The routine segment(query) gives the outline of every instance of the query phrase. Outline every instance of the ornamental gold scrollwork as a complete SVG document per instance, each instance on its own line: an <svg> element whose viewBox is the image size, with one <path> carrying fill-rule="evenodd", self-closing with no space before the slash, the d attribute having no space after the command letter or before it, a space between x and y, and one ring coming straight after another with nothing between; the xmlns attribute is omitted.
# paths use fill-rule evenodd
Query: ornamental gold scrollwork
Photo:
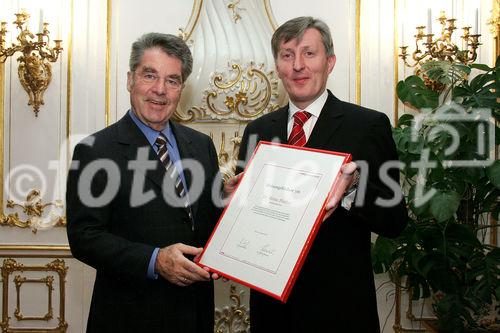
<svg viewBox="0 0 500 333"><path fill-rule="evenodd" d="M177 35L179 38L183 39L186 44L187 45L191 48L192 48L194 44L194 40L188 37L191 37L187 34L189 33L185 30L185 28L180 27L178 28L179 32Z"/></svg>
<svg viewBox="0 0 500 333"><path fill-rule="evenodd" d="M268 112L275 111L278 107L276 100L278 95L277 88L278 83L274 71L264 72L264 65L257 66L252 62L247 66L243 67L239 64L232 64L231 67L233 73L232 78L225 79L223 74L217 73L213 76L213 89L205 91L205 99L208 115L214 119L222 119L232 114L237 120L249 120ZM225 107L222 107L220 102L216 103L219 96L226 96L223 103Z"/></svg>
<svg viewBox="0 0 500 333"><path fill-rule="evenodd" d="M231 65L229 71L226 73L215 72L212 76L209 88L204 91L202 100L203 106L194 106L185 112L181 112L177 111L174 115L174 119L181 122L190 122L196 120L226 120L249 121L254 119L264 114L274 111L279 107L278 100L278 80L274 71L266 72L264 64L256 65L252 62L246 65L242 65L235 63Z"/></svg>
<svg viewBox="0 0 500 333"><path fill-rule="evenodd" d="M249 309L245 306L241 304L241 301L244 291L237 293L235 285L230 285L230 293L229 297L233 304L229 306L224 306L222 309L216 308L215 313L215 333L238 333L249 332L250 324Z"/></svg>
<svg viewBox="0 0 500 333"><path fill-rule="evenodd" d="M242 18L239 12L242 10L244 10L244 8L239 8L240 0L235 0L237 1L231 1L227 4L227 8L232 12L234 22L237 23L238 20Z"/></svg>
<svg viewBox="0 0 500 333"><path fill-rule="evenodd" d="M232 148L230 152L226 151L226 133L224 132L221 133L221 142L218 155L218 161L219 167L223 177L224 182L232 178L235 174L237 163L239 149L241 142L242 138L236 130L233 137L228 141L232 144ZM210 137L211 137L213 141L213 133L210 133Z"/></svg>
<svg viewBox="0 0 500 333"><path fill-rule="evenodd" d="M66 226L66 218L56 214L53 210L55 209L62 213L63 205L61 200L57 200L53 202L47 203L42 202L39 190L33 189L28 194L26 198L26 202L21 204L17 203L12 200L8 200L6 207L11 209L20 208L24 214L28 216L27 220L22 220L17 212L6 215L0 215L0 225L5 226L24 228L31 228L32 232L35 233L39 230L55 227L62 227ZM47 207L53 208L45 218L43 216Z"/></svg>
<svg viewBox="0 0 500 333"><path fill-rule="evenodd" d="M50 275L40 279L30 279L17 275L12 280L16 287L17 291L17 306L14 312L14 316L19 320L44 320L48 321L53 318L52 301L52 292L54 289L54 277ZM68 269L63 259L56 259L44 265L24 265L11 258L6 258L1 266L2 286L2 304L9 304L9 277L12 273L17 271L22 272L53 272L57 274L59 278L58 282L59 288L59 307L58 326L54 328L41 327L39 328L30 328L29 332L36 333L48 332L63 333L67 331L68 324L65 320L65 281ZM25 317L21 314L20 305L20 285L27 282L32 282L45 283L49 289L48 307L49 311L44 317ZM2 309L2 319L0 326L2 333L23 331L23 329L18 329L10 326L10 322L11 317L8 312L9 308L5 305Z"/></svg>
<svg viewBox="0 0 500 333"><path fill-rule="evenodd" d="M173 119L178 122L182 122L186 123L191 122L198 119L203 119L206 115L205 109L200 107L191 107L190 109L186 111L186 114L182 113L183 112L176 111L173 116Z"/></svg>
<svg viewBox="0 0 500 333"><path fill-rule="evenodd" d="M25 55L18 58L20 62L18 69L18 73L19 79L29 98L28 105L33 107L36 117L38 115L41 105L44 105L43 96L51 81L52 77L51 65L44 60L32 55Z"/></svg>

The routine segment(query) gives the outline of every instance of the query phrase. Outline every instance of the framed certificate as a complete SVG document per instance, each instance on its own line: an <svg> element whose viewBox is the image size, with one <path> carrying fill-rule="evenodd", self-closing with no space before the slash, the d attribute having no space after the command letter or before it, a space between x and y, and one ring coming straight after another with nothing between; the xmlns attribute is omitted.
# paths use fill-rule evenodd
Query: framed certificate
<svg viewBox="0 0 500 333"><path fill-rule="evenodd" d="M266 142L261 141L255 150L242 178L225 209L205 247L198 264L208 268L222 276L248 286L285 302L291 290L310 247L321 224L327 199L339 176L341 166L351 160L350 154L341 153Z"/></svg>

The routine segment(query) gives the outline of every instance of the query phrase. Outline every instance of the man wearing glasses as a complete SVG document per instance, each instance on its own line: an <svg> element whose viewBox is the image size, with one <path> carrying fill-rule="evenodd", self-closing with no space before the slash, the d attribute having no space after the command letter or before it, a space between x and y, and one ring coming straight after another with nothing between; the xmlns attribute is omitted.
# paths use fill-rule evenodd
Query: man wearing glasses
<svg viewBox="0 0 500 333"><path fill-rule="evenodd" d="M92 135L76 146L67 185L67 201L68 237L73 256L97 270L87 328L87 332L213 332L213 284L209 273L195 264L193 260L201 251L220 213L212 201L212 184L218 173L217 155L212 142L208 136L170 121L179 101L184 84L192 69L192 57L189 49L181 39L172 35L149 32L133 43L129 62L130 70L127 77L127 88L130 93L131 109L116 123Z"/></svg>

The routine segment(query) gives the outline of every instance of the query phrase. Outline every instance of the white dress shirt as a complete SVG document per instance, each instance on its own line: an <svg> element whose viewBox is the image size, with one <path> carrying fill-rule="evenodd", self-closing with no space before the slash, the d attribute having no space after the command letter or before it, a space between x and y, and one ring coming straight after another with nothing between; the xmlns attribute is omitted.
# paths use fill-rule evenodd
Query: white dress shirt
<svg viewBox="0 0 500 333"><path fill-rule="evenodd" d="M306 111L311 114L310 118L304 123L303 128L307 142L317 121L324 106L328 97L328 93L326 88L321 95L312 103L304 109L299 108L291 101L289 101L289 108L287 128L287 138L289 137L293 127L294 121L294 113L301 111ZM356 194L356 190L353 190L343 197L341 201L340 205L347 210L350 210Z"/></svg>
<svg viewBox="0 0 500 333"><path fill-rule="evenodd" d="M306 141L308 140L313 129L325 104L328 97L327 89L316 99L316 100L304 109L299 109L291 100L289 103L288 123L287 130L287 138L289 137L293 127L294 119L293 117L296 112L302 111L306 111L310 113L311 117L304 123L303 128L306 137Z"/></svg>

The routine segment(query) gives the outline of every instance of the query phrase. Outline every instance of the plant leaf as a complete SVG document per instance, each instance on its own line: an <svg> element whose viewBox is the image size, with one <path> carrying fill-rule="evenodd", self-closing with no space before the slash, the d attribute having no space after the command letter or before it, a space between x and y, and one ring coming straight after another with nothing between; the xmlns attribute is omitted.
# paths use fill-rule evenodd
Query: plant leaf
<svg viewBox="0 0 500 333"><path fill-rule="evenodd" d="M411 114L404 114L400 117L399 118L397 123L397 127L407 126L411 126L414 119L414 116Z"/></svg>
<svg viewBox="0 0 500 333"><path fill-rule="evenodd" d="M486 254L481 250L475 252L468 263L470 268L466 273L466 281L470 288L470 293L484 303L491 304L494 296L495 296L495 291L499 284L499 277L500 272L499 263L499 249L496 248Z"/></svg>
<svg viewBox="0 0 500 333"><path fill-rule="evenodd" d="M442 222L447 220L453 217L453 215L457 212L460 201L460 195L456 192L452 191L444 192L438 191L431 200L430 205L430 210L432 214L438 222Z"/></svg>
<svg viewBox="0 0 500 333"><path fill-rule="evenodd" d="M437 81L443 84L448 86L455 83L455 82L462 81L467 78L467 75L470 74L471 69L467 66L462 64L442 60L444 61L431 61L424 63L421 67L422 72L426 75L432 80Z"/></svg>
<svg viewBox="0 0 500 333"><path fill-rule="evenodd" d="M424 108L430 108L435 109L438 105L438 93L434 91L427 89L423 81L420 77L413 75L414 76L409 76L406 80L398 82L396 89L399 99L404 103L408 103L414 107L419 109Z"/></svg>
<svg viewBox="0 0 500 333"><path fill-rule="evenodd" d="M496 188L500 189L500 161L496 160L492 165L488 167L487 172L486 172L488 177L491 182Z"/></svg>
<svg viewBox="0 0 500 333"><path fill-rule="evenodd" d="M382 273L389 270L394 260L393 255L396 251L397 247L394 240L379 236L373 245L372 250L372 265L375 273L377 274Z"/></svg>
<svg viewBox="0 0 500 333"><path fill-rule="evenodd" d="M484 64L475 64L475 63L470 65L471 68L475 68L480 70L488 72L494 70L494 68L490 68L490 67Z"/></svg>

